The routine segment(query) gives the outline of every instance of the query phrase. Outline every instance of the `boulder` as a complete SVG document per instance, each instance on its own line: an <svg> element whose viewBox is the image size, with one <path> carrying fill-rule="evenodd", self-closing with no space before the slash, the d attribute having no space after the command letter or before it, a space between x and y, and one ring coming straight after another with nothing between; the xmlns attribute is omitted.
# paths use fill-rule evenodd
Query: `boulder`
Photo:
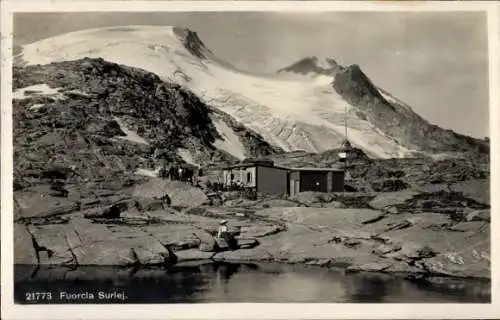
<svg viewBox="0 0 500 320"><path fill-rule="evenodd" d="M172 252L169 248L164 246L158 241L154 238L146 234L139 234L130 244L139 264L144 265L149 265L164 264L171 263L177 261L177 258L174 252Z"/></svg>
<svg viewBox="0 0 500 320"><path fill-rule="evenodd" d="M455 251L445 252L432 258L422 261L422 264L427 271L434 274L447 276L460 277L472 277L491 278L491 264L490 259L491 259L489 250L482 250L477 247L464 251Z"/></svg>
<svg viewBox="0 0 500 320"><path fill-rule="evenodd" d="M416 260L420 260L428 258L432 258L438 254L435 250L428 246L423 245L416 243L410 242L396 245L396 247L400 249L390 252L386 252L383 256L393 258L397 260L404 261L409 263Z"/></svg>
<svg viewBox="0 0 500 320"><path fill-rule="evenodd" d="M241 239L237 238L238 248L241 249L248 249L253 248L259 245L259 243L257 239Z"/></svg>
<svg viewBox="0 0 500 320"><path fill-rule="evenodd" d="M204 231L198 231L194 233L199 240L200 241L199 250L205 252L214 252L218 251L218 245L214 237L208 233Z"/></svg>
<svg viewBox="0 0 500 320"><path fill-rule="evenodd" d="M373 255L374 254L380 256L384 256L389 253L401 250L401 245L395 245L381 244L377 246L372 250Z"/></svg>
<svg viewBox="0 0 500 320"><path fill-rule="evenodd" d="M138 210L142 212L148 211L152 211L161 210L168 206L167 202L161 199L157 199L145 198L140 197L140 198L135 199L135 205Z"/></svg>
<svg viewBox="0 0 500 320"><path fill-rule="evenodd" d="M84 218L97 218L112 219L116 219L120 218L122 212L124 212L130 208L133 204L129 201L123 201L107 206L103 208L98 208L90 211L84 214Z"/></svg>
<svg viewBox="0 0 500 320"><path fill-rule="evenodd" d="M467 213L466 220L469 221L481 221L490 222L490 209L485 209L487 210L479 210L473 211L468 214Z"/></svg>
<svg viewBox="0 0 500 320"><path fill-rule="evenodd" d="M220 238L215 238L216 244L217 242L217 247L218 251L233 250L239 249L238 248L238 242L236 238L231 234L227 233L224 237Z"/></svg>

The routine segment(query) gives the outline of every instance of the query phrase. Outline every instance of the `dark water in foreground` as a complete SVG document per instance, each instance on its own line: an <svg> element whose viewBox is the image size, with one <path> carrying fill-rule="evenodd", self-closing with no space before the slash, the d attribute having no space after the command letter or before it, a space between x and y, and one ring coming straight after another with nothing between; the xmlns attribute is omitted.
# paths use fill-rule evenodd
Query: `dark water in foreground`
<svg viewBox="0 0 500 320"><path fill-rule="evenodd" d="M467 280L449 280L439 284L416 284L399 277L383 274L345 274L339 270L313 267L263 264L201 264L195 265L174 266L169 268L150 268L146 269L99 267L80 267L74 270L62 267L43 267L39 269L32 266L15 266L15 303L159 303L232 302L272 302L276 303L293 302L412 302L439 303L490 302L490 284L486 282Z"/></svg>

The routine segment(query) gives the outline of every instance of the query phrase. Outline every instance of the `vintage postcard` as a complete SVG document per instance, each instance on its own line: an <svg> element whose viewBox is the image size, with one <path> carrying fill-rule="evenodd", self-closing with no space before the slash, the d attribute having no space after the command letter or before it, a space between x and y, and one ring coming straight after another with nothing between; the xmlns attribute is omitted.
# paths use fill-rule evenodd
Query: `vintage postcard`
<svg viewBox="0 0 500 320"><path fill-rule="evenodd" d="M2 2L1 178L2 182L2 315L6 319L270 318L490 318L500 314L495 298L495 235L491 209L495 202L495 141L498 125L499 52L498 5L493 2L244 2L38 1Z"/></svg>

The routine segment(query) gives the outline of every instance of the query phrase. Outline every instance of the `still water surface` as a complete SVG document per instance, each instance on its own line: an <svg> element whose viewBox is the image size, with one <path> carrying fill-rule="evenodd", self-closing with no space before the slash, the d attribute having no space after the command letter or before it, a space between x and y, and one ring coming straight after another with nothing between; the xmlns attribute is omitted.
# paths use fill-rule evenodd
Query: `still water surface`
<svg viewBox="0 0 500 320"><path fill-rule="evenodd" d="M100 267L82 267L71 269L61 267L47 268L37 268L30 266L15 266L15 303L164 303L253 302L375 302L423 302L428 303L463 302L490 302L490 284L478 281L448 281L444 284L436 285L418 285L399 277L381 274L345 274L340 270L312 267L265 264L198 264L149 269ZM51 299L34 298L28 301L31 292L50 292Z"/></svg>

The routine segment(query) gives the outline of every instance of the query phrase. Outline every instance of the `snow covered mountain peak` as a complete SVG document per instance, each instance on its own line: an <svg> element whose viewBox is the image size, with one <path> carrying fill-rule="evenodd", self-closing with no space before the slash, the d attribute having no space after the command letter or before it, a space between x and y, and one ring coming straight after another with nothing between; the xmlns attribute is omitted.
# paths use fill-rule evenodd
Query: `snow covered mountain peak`
<svg viewBox="0 0 500 320"><path fill-rule="evenodd" d="M44 64L79 59L87 57L99 57L114 62L142 68L151 71L160 72L158 64L167 62L174 57L181 57L185 60L196 61L200 59L210 59L213 55L203 43L196 33L188 29L170 26L123 26L91 29L68 33L42 40L35 43L22 46L21 60L27 65Z"/></svg>
<svg viewBox="0 0 500 320"><path fill-rule="evenodd" d="M199 37L197 33L189 29L185 28L176 27L172 27L173 32L182 42L185 48L191 52L191 53L199 58L208 58L213 55L211 51L207 48L203 42Z"/></svg>

